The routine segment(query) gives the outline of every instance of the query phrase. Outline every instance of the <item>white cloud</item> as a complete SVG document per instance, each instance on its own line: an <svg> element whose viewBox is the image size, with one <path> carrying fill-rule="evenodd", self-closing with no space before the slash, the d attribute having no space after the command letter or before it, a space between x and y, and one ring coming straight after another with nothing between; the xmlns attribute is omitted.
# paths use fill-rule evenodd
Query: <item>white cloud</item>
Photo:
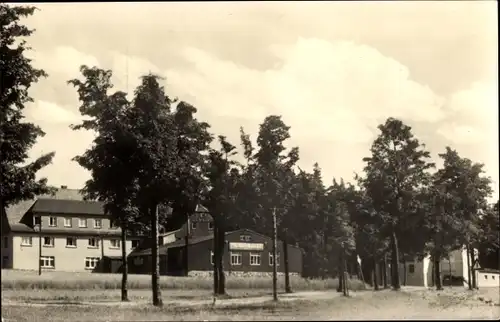
<svg viewBox="0 0 500 322"><path fill-rule="evenodd" d="M38 100L35 104L31 104L26 110L26 115L28 119L37 123L50 124L63 124L68 125L72 124L77 123L82 119L80 115L72 112L67 108L58 105L54 103Z"/></svg>
<svg viewBox="0 0 500 322"><path fill-rule="evenodd" d="M498 199L499 167L498 169L499 155L498 126L498 86L491 84L476 82L466 89L455 93L451 96L446 104L446 109L447 115L446 120L436 132L442 136L462 155L476 162L484 163L487 175L492 176L494 192L493 198Z"/></svg>
<svg viewBox="0 0 500 322"><path fill-rule="evenodd" d="M33 59L35 66L43 68L49 75L56 73L67 77L64 79L77 78L80 76L80 65L96 66L100 66L98 59L91 55L81 52L70 46L57 46L52 50L45 52L33 51L27 52L27 56Z"/></svg>
<svg viewBox="0 0 500 322"><path fill-rule="evenodd" d="M385 56L371 47L341 41L333 43L318 39L300 39L291 47L271 48L272 52L280 56L281 62L276 68L265 71L259 71L236 65L232 62L220 60L198 49L188 48L183 52L187 60L192 63L192 69L171 69L166 72L173 87L182 96L192 97L198 106L215 111L220 115L229 116L243 116L259 121L269 113L276 113L284 115L285 121L304 136L328 138L345 142L365 142L371 139L372 133L366 126L373 127L388 116L402 117L417 121L436 122L442 118L442 99L434 94L429 88L411 80L407 68L391 58Z"/></svg>

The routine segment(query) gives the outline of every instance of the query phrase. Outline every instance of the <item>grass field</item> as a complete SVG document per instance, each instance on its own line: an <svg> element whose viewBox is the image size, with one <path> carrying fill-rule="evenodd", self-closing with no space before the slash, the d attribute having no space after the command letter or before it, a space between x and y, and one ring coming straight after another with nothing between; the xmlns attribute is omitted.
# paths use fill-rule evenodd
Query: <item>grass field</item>
<svg viewBox="0 0 500 322"><path fill-rule="evenodd" d="M121 288L121 274L62 273L64 272L45 272L40 276L35 271L2 270L2 277L1 282L2 290L23 290L44 289L67 290L116 290ZM193 277L180 277L160 276L160 288L170 290L213 290L213 281L211 278ZM272 284L271 278L258 277L253 278L228 276L226 283L227 290L237 290L270 289ZM302 291L307 290L322 290L335 289L338 285L338 279L328 279L320 280L306 279L292 276L290 279L293 289ZM151 277L148 275L129 275L128 286L130 290L142 290L151 288ZM349 287L354 290L360 290L365 287L361 281L355 280L349 281ZM278 289L284 290L284 277L278 278Z"/></svg>
<svg viewBox="0 0 500 322"><path fill-rule="evenodd" d="M291 277L294 294L281 294L278 304L271 301L271 278L239 278L229 276L227 280L228 297L217 300L216 305L212 305L212 280L208 278L180 277L161 277L162 298L165 306L157 309L151 305L150 277L142 275L129 275L129 303L120 303L120 290L121 274L45 273L39 276L35 272L4 270L2 274L2 316L7 321L37 322L48 321L159 321L216 320L220 321L243 320L326 320L423 319L500 319L500 293L498 288L482 289L478 291L468 291L461 287L447 288L439 292L416 287L407 287L399 292L384 290L377 292L368 289L357 280L350 281L351 295L348 299L336 292L337 280L309 280ZM283 291L285 282L280 277L278 290Z"/></svg>
<svg viewBox="0 0 500 322"><path fill-rule="evenodd" d="M2 315L8 321L30 322L53 321L59 322L72 320L76 321L161 321L214 320L222 321L243 320L360 320L391 319L500 319L500 304L498 300L498 289L471 292L458 288L439 292L420 289L414 290L404 289L398 292L388 290L376 292L370 291L353 292L351 297L347 298L340 296L335 292L307 292L299 299L274 303L268 300L257 303L251 299L243 299L233 305L218 305L214 307L205 303L192 306L168 303L162 308L156 308L149 305L135 304L119 306L85 305L34 306L26 305L2 305ZM315 293L323 293L323 298L316 297Z"/></svg>

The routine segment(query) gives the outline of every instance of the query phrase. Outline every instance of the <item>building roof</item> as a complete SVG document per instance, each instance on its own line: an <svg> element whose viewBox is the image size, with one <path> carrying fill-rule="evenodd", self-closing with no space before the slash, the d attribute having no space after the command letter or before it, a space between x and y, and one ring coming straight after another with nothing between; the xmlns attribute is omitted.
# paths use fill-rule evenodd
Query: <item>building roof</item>
<svg viewBox="0 0 500 322"><path fill-rule="evenodd" d="M18 232L34 232L33 228L21 222L21 220L31 207L33 212L43 214L68 214L77 215L81 214L90 215L104 215L103 203L98 201L85 201L80 189L59 188L54 194L46 194L38 196L30 200L25 200L9 206L5 211L7 222L11 230ZM196 210L195 217L203 220L209 216L207 209L201 205L197 205ZM119 229L112 233L119 233ZM171 209L169 209L167 213L171 213ZM4 222L2 218L2 226Z"/></svg>
<svg viewBox="0 0 500 322"><path fill-rule="evenodd" d="M47 214L74 214L81 215L79 214L92 215L105 215L104 208L104 203L97 201L71 200L62 199L40 198L33 204L32 210L34 213Z"/></svg>
<svg viewBox="0 0 500 322"><path fill-rule="evenodd" d="M59 189L53 194L47 194L41 195L36 198L28 200L21 201L15 204L11 205L5 210L9 226L13 229L15 228L22 230L33 231L31 228L20 222L23 217L28 210L32 207L38 198L50 198L54 199L77 200L83 200L83 196L80 192L80 190L74 189Z"/></svg>

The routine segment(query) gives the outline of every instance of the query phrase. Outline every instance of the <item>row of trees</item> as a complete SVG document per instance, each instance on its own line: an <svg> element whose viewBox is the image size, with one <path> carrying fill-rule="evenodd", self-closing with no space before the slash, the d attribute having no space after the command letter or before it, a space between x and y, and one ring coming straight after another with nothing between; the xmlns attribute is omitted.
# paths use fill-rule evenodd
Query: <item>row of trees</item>
<svg viewBox="0 0 500 322"><path fill-rule="evenodd" d="M96 133L92 146L75 160L92 174L83 191L87 198L104 202L106 210L121 226L123 242L128 233L144 232L151 236L153 260L152 279L153 305L162 305L159 282L158 236L160 226L170 222L185 221L201 203L209 210L214 222L214 294L226 293L223 260L226 231L240 227L250 228L290 244L299 245L304 251L304 274L309 277L340 277L339 292L347 283L345 272L369 275L374 288L378 289L377 272L381 269L385 287L389 270L393 289L400 289L399 263L430 255L434 263L437 288L441 288L440 261L452 251L466 246L473 262L473 247L498 252L498 202L492 206L486 202L491 193L491 180L484 176L483 166L459 155L455 150L448 148L439 156L445 163L436 171L429 153L413 134L411 128L400 120L389 118L379 126L379 135L373 143L362 174L357 175L354 184L334 179L331 185L325 185L319 164L315 164L312 173L298 168L299 148L286 146L290 129L278 115L270 115L263 120L255 141L241 128L240 142L242 153L225 137L211 135L209 124L196 118L197 109L188 103L169 97L160 83L161 78L151 74L144 75L131 101L123 91L112 91L112 72L94 67L81 66L81 78L68 81L77 89L83 122L71 127L75 130L87 130ZM23 52L27 49L25 42L15 42L20 37L27 37L33 32L18 22L21 17L33 14L34 8L0 5L1 38L0 43L2 85L0 89L0 143L2 179L0 185L3 207L51 191L45 180L35 181L36 172L51 161L54 153L43 156L31 164L22 164L27 158L27 152L43 133L37 126L23 121L22 110L30 99L26 89L46 73L33 68ZM123 250L122 300L127 300L127 260ZM293 291L288 274L288 250L284 246L284 259L286 292ZM273 288L276 300L276 267L274 267ZM362 258L363 269L358 265L357 258ZM171 216L165 209L172 209Z"/></svg>

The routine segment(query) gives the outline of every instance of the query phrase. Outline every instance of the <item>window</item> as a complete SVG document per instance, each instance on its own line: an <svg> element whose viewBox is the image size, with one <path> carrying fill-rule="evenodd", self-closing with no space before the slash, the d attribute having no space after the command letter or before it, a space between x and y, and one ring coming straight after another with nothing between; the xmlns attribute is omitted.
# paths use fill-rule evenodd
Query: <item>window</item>
<svg viewBox="0 0 500 322"><path fill-rule="evenodd" d="M241 235L240 237L240 241L248 242L251 241L251 236L247 235Z"/></svg>
<svg viewBox="0 0 500 322"><path fill-rule="evenodd" d="M64 226L67 227L72 227L72 218L64 218Z"/></svg>
<svg viewBox="0 0 500 322"><path fill-rule="evenodd" d="M191 229L195 230L197 227L197 222L191 222Z"/></svg>
<svg viewBox="0 0 500 322"><path fill-rule="evenodd" d="M409 273L414 273L415 271L415 265L413 264L409 264Z"/></svg>
<svg viewBox="0 0 500 322"><path fill-rule="evenodd" d="M120 248L120 240L118 239L111 239L110 242L110 248Z"/></svg>
<svg viewBox="0 0 500 322"><path fill-rule="evenodd" d="M86 257L85 260L85 269L95 269L97 265L98 261L99 263L99 258L95 257Z"/></svg>
<svg viewBox="0 0 500 322"><path fill-rule="evenodd" d="M87 228L87 219L83 218L79 218L79 227L82 228Z"/></svg>
<svg viewBox="0 0 500 322"><path fill-rule="evenodd" d="M54 247L54 238L52 237L44 237L43 240L43 246L48 247Z"/></svg>
<svg viewBox="0 0 500 322"><path fill-rule="evenodd" d="M495 275L492 275L492 279L495 280Z"/></svg>
<svg viewBox="0 0 500 322"><path fill-rule="evenodd" d="M230 255L231 261L231 265L241 265L242 263L242 255L239 253L231 253L231 257Z"/></svg>
<svg viewBox="0 0 500 322"><path fill-rule="evenodd" d="M94 219L94 228L98 228L98 229L102 228L102 220L100 219Z"/></svg>
<svg viewBox="0 0 500 322"><path fill-rule="evenodd" d="M258 266L261 265L261 255L259 254L254 254L250 253L250 265L254 266Z"/></svg>
<svg viewBox="0 0 500 322"><path fill-rule="evenodd" d="M117 221L111 220L110 223L110 228L113 229L118 228L118 226L116 222Z"/></svg>
<svg viewBox="0 0 500 322"><path fill-rule="evenodd" d="M70 247L73 248L77 247L77 239L74 237L67 237L66 246L66 247Z"/></svg>
<svg viewBox="0 0 500 322"><path fill-rule="evenodd" d="M132 247L133 249L137 248L139 245L139 240L133 240L131 241Z"/></svg>
<svg viewBox="0 0 500 322"><path fill-rule="evenodd" d="M488 279L488 276L486 275L484 275L485 279Z"/></svg>
<svg viewBox="0 0 500 322"><path fill-rule="evenodd" d="M88 243L88 247L91 248L98 248L99 246L99 239L95 238L89 238Z"/></svg>
<svg viewBox="0 0 500 322"><path fill-rule="evenodd" d="M212 250L210 253L210 259L211 265L214 265L214 254Z"/></svg>
<svg viewBox="0 0 500 322"><path fill-rule="evenodd" d="M7 256L3 256L2 259L2 266L3 268L7 268L9 265L8 266L9 262L9 257Z"/></svg>
<svg viewBox="0 0 500 322"><path fill-rule="evenodd" d="M42 256L40 259L40 264L42 268L55 268L55 260L54 256Z"/></svg>
<svg viewBox="0 0 500 322"><path fill-rule="evenodd" d="M41 223L41 217L39 216L35 216L34 219L34 223L35 227L36 225L40 225Z"/></svg>
<svg viewBox="0 0 500 322"><path fill-rule="evenodd" d="M208 228L210 231L214 229L214 226L212 221L211 220L208 224Z"/></svg>
<svg viewBox="0 0 500 322"><path fill-rule="evenodd" d="M273 260L274 258L272 253L270 253L269 256L269 265L272 266L273 264ZM277 257L276 265L279 266L280 264L280 255L278 252Z"/></svg>
<svg viewBox="0 0 500 322"><path fill-rule="evenodd" d="M21 245L24 246L32 246L32 237L22 237Z"/></svg>
<svg viewBox="0 0 500 322"><path fill-rule="evenodd" d="M158 244L161 245L165 244L164 243L164 237L163 236L159 236L158 240Z"/></svg>
<svg viewBox="0 0 500 322"><path fill-rule="evenodd" d="M57 218L55 217L49 217L49 227L57 227Z"/></svg>
<svg viewBox="0 0 500 322"><path fill-rule="evenodd" d="M3 240L3 248L8 248L8 241L9 241L8 237L4 237Z"/></svg>

